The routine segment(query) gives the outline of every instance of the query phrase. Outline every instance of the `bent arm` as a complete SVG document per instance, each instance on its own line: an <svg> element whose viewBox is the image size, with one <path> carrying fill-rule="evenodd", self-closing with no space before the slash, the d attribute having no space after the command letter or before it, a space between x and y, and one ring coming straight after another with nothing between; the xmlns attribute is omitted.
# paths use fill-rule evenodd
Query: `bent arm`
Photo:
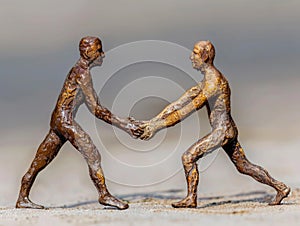
<svg viewBox="0 0 300 226"><path fill-rule="evenodd" d="M150 120L150 123L155 123L158 130L167 127L173 126L188 116L193 112L198 109L203 107L207 101L207 97L201 92L200 93L185 105L176 109L169 114L166 114L166 117L160 119L155 121Z"/></svg>
<svg viewBox="0 0 300 226"><path fill-rule="evenodd" d="M106 108L102 106L101 105L99 101L98 97L93 87L92 79L91 78L90 74L84 74L86 75L81 75L77 80L78 83L85 97L85 102L90 112L98 118L104 121L128 132L129 130L130 125L127 125L131 122L127 119L122 119L118 117L113 114Z"/></svg>
<svg viewBox="0 0 300 226"><path fill-rule="evenodd" d="M151 138L155 133L164 128L172 126L176 124L193 112L193 111L202 107L206 104L207 100L207 96L203 92L201 89L197 93L193 92L191 93L195 94L188 98L188 94L190 90L185 93L179 100L174 102L166 107L158 116L145 123L141 126L144 130L144 133L139 137L143 140L147 140ZM181 101L185 99L187 101Z"/></svg>
<svg viewBox="0 0 300 226"><path fill-rule="evenodd" d="M188 91L178 100L169 105L157 116L149 121L140 126L144 129L144 133L139 137L143 140L147 140L154 136L155 133L163 128L172 126L176 124L186 117L194 111L203 107L211 97L215 95L218 87L211 83L205 83L198 87L199 88L192 89Z"/></svg>
<svg viewBox="0 0 300 226"><path fill-rule="evenodd" d="M182 108L189 103L196 97L198 96L201 90L201 84L200 82L197 86L193 87L187 91L176 101L175 101L164 108L165 109L154 118L150 121L158 121L162 119L165 119L177 111Z"/></svg>
<svg viewBox="0 0 300 226"><path fill-rule="evenodd" d="M162 128L174 125L190 114L192 112L200 107L202 107L206 100L206 98L202 93L202 89L201 84L200 82L197 86L193 87L182 95L178 100L170 104L160 113L154 118L150 120L150 123L154 123L158 125Z"/></svg>

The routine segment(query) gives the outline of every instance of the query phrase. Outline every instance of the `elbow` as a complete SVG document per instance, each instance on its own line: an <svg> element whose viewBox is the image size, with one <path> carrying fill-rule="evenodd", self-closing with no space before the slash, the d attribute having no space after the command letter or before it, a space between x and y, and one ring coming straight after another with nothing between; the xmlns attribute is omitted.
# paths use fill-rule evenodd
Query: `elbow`
<svg viewBox="0 0 300 226"><path fill-rule="evenodd" d="M98 111L97 106L92 104L88 102L84 103L86 104L86 106L91 114L97 117L98 118L99 113L99 109Z"/></svg>

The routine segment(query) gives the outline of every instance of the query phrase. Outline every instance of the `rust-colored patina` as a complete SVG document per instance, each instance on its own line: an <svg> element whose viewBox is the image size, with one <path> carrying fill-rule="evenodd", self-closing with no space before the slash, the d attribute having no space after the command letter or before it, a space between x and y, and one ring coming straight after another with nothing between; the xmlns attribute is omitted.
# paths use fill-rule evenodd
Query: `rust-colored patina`
<svg viewBox="0 0 300 226"><path fill-rule="evenodd" d="M45 208L30 201L29 196L30 190L35 179L38 173L48 165L55 157L65 142L69 141L84 157L88 165L90 176L99 193L99 203L104 205L116 207L119 209L127 209L128 205L110 194L106 186L104 177L101 166L101 157L96 147L93 143L90 137L80 126L75 120L75 117L79 106L85 103L91 113L100 119L125 131L135 138L141 134L141 131L132 118L122 119L114 115L107 109L100 104L96 93L93 87L92 78L90 73L90 69L95 66L101 66L103 61L104 55L100 39L96 37L84 37L80 42L79 46L80 54L80 58L71 70L66 78L55 108L52 114L50 125L50 130L41 144L38 149L35 157L30 167L22 179L20 193L16 205L17 208Z"/></svg>
<svg viewBox="0 0 300 226"><path fill-rule="evenodd" d="M182 160L187 183L187 196L182 200L171 205L176 208L193 208L197 206L197 187L199 179L199 174L196 162L201 158L210 152L220 147L223 148L240 173L248 175L252 177L259 182L271 186L277 191L277 195L270 205L276 205L281 203L282 199L288 196L290 188L283 183L273 179L265 169L259 166L253 164L247 159L243 150L238 140L238 131L231 115L230 100L231 91L228 82L224 76L214 65L215 49L210 41L199 41L195 45L190 58L194 69L199 70L204 75L204 79L197 85L189 90L176 101L167 106L163 111L154 118L140 126L144 131L140 138L149 139L158 131L163 128L175 125L194 111L206 106L212 131L189 148L182 156Z"/></svg>

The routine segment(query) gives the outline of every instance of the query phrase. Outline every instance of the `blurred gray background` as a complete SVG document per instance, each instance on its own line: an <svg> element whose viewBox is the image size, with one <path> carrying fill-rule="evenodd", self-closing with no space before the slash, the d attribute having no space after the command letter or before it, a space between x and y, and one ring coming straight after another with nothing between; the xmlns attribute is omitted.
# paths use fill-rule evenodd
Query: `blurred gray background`
<svg viewBox="0 0 300 226"><path fill-rule="evenodd" d="M13 205L16 198L21 177L29 165L39 144L48 130L50 115L66 75L78 58L78 43L82 36L93 35L101 37L106 52L123 44L141 40L161 40L175 43L192 50L195 41L210 39L216 47L216 56L215 65L223 72L230 82L232 91L232 112L240 131L240 139L249 158L255 162L264 166L276 177L287 182L293 186L299 186L299 118L300 52L299 1L293 0L281 1L277 0L243 1L234 0L220 1L193 1L165 0L139 1L135 0L103 1L93 0L83 1L29 0L25 1L1 0L0 15L1 34L0 39L0 96L1 116L0 120L1 168L1 195L6 194L0 205ZM39 176L32 192L33 197L43 202L63 203L95 198L96 194L91 182L83 159L70 145L66 144L56 160ZM101 104L111 108L118 88L140 77L155 76L160 75L174 80L185 89L194 84L184 73L172 67L155 63L143 63L132 65L118 72L100 92ZM199 191L206 192L220 191L224 192L237 191L244 189L266 189L249 178L238 175L222 151L216 158L209 170L204 171L201 181ZM185 182L182 171L165 181L152 186L132 187L108 181L109 186L114 193L143 192L176 188L185 189ZM159 113L168 102L156 98L139 102L131 112L133 116L139 119L148 119ZM130 174L107 164L103 158L104 170L139 185L138 172ZM205 108L197 114L201 121L200 137L209 131ZM172 133L179 135L179 125L170 129L171 136L163 142L173 144ZM111 128L100 121L99 128L110 138ZM119 151L112 138L111 144L107 141L106 148L113 153ZM173 95L174 100L182 94L165 86L164 92ZM183 124L192 127L196 123L188 118ZM136 89L137 95L141 89L152 89L147 84ZM155 174L164 173L162 169L148 176L155 178ZM100 70L94 70L93 76L101 76ZM124 154L133 158L134 152ZM91 114L89 122L95 122ZM141 145L140 141L132 141L137 145ZM122 116L127 116L121 112L115 112ZM81 107L81 112L86 111L85 107ZM186 149L192 143L186 143ZM203 78L199 73L199 81ZM191 137L196 141L199 137ZM176 164L180 165L180 157ZM55 192L59 193L53 198Z"/></svg>

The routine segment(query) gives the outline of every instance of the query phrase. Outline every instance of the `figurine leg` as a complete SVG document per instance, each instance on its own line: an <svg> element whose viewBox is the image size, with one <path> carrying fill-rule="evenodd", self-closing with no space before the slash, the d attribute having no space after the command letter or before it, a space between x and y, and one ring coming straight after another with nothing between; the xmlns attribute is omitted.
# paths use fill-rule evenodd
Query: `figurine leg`
<svg viewBox="0 0 300 226"><path fill-rule="evenodd" d="M182 157L182 161L184 168L187 184L187 196L182 200L171 205L175 208L193 208L197 207L197 188L199 180L199 174L196 161L197 161L201 158L206 154L212 151L221 146L221 142L223 139L223 137L219 131L215 129L215 131L208 135L203 138L193 145L184 153Z"/></svg>
<svg viewBox="0 0 300 226"><path fill-rule="evenodd" d="M105 181L104 175L101 166L101 157L99 152L89 136L79 125L73 126L68 136L73 138L69 140L75 148L82 154L86 161L88 165L89 171L90 176L99 193L99 203L106 206L112 206L117 208L121 210L128 208L128 204L126 204L110 194L106 186Z"/></svg>
<svg viewBox="0 0 300 226"><path fill-rule="evenodd" d="M288 196L290 192L290 188L283 183L272 178L267 171L263 168L259 166L253 164L247 159L243 150L241 146L237 140L235 141L230 143L223 147L226 152L232 161L235 165L237 169L240 173L245 174L250 176L259 182L270 186L274 188L277 192L277 194L275 198L270 204L271 205L277 205L281 203L282 199L283 199Z"/></svg>
<svg viewBox="0 0 300 226"><path fill-rule="evenodd" d="M46 167L56 156L61 146L66 142L60 138L56 133L51 130L50 131L44 140L40 145L38 149L34 159L30 167L22 179L20 193L16 204L16 208L32 208L41 209L45 207L35 204L29 200L29 195L30 191L33 184L38 173Z"/></svg>

